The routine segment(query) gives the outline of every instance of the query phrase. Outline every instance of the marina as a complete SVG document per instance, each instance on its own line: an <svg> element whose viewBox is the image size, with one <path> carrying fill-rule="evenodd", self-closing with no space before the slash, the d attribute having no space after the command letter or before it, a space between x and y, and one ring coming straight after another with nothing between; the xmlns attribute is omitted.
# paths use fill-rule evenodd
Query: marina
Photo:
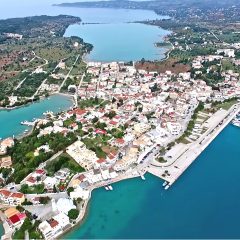
<svg viewBox="0 0 240 240"><path fill-rule="evenodd" d="M232 119L232 124L237 127L240 127L240 114L239 112L233 120Z"/></svg>

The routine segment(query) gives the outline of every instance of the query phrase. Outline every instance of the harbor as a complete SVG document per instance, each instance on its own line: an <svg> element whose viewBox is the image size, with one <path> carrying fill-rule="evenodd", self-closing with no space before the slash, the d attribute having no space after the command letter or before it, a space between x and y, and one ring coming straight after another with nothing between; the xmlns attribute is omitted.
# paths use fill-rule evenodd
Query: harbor
<svg viewBox="0 0 240 240"><path fill-rule="evenodd" d="M153 239L166 238L191 238L196 235L199 238L220 238L220 236L233 238L237 238L240 233L237 220L240 213L239 204L239 192L238 188L230 188L229 186L240 180L239 169L239 156L240 152L238 147L240 139L240 129L229 124L197 159L191 166L190 171L185 171L184 175L176 181L174 185L166 192L162 186L163 181L159 178L149 173L145 174L146 181L143 182L140 177L135 178L113 184L113 192L107 191L102 187L93 191L85 214L86 216L79 226L60 239L113 238L149 238ZM206 218L211 218L211 221L205 224ZM219 224L223 224L225 221L224 228L219 228ZM227 199L231 199L231 205L228 205ZM231 158L227 155L231 150ZM182 226L188 226L191 228L186 228ZM226 222L226 217L230 220ZM139 226L145 226L141 229Z"/></svg>
<svg viewBox="0 0 240 240"><path fill-rule="evenodd" d="M216 113L208 120L207 124L208 130L195 142L191 144L186 145L183 150L183 154L180 155L176 160L171 162L171 164L163 166L158 166L151 164L148 169L148 172L166 181L163 186L166 190L175 183L175 182L187 169L211 143L224 129L240 112L240 107L239 103L230 108L228 111L224 110L220 110Z"/></svg>

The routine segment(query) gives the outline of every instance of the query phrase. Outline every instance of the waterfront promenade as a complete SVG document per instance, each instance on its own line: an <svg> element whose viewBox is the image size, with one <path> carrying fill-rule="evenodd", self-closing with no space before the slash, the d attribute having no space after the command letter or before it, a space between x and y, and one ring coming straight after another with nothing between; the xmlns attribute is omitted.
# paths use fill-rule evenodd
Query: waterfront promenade
<svg viewBox="0 0 240 240"><path fill-rule="evenodd" d="M202 134L198 140L190 144L186 145L186 148L180 156L174 161L168 164L167 163L163 164L151 164L148 169L148 172L168 182L168 185L171 186L184 172L197 158L207 147L218 135L232 120L237 114L240 110L240 104L233 105L228 111L222 109L217 112L211 117L208 120L205 124L203 125L209 129L206 132Z"/></svg>

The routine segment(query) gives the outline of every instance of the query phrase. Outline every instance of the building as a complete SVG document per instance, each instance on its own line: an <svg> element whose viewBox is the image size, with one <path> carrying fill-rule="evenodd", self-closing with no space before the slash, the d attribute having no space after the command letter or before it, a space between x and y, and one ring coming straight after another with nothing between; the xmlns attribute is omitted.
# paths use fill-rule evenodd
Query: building
<svg viewBox="0 0 240 240"><path fill-rule="evenodd" d="M44 238L44 239L49 240L47 239L52 239L53 235L52 227L51 226L47 221L44 221L38 225L40 226L38 227L42 234Z"/></svg>
<svg viewBox="0 0 240 240"><path fill-rule="evenodd" d="M67 153L80 165L87 170L89 170L93 168L95 162L97 162L98 158L94 152L86 148L86 147L84 143L80 141L77 141L71 145L67 148Z"/></svg>
<svg viewBox="0 0 240 240"><path fill-rule="evenodd" d="M0 168L10 168L12 165L12 161L11 156L6 156L8 157L4 157L0 159Z"/></svg>
<svg viewBox="0 0 240 240"><path fill-rule="evenodd" d="M177 135L180 134L181 130L182 130L182 126L178 123L172 122L167 122L167 128L169 132L173 135Z"/></svg>
<svg viewBox="0 0 240 240"><path fill-rule="evenodd" d="M10 205L20 205L25 201L25 197L24 194L18 192L14 193L9 191L5 189L0 189L0 200L4 203Z"/></svg>
<svg viewBox="0 0 240 240"><path fill-rule="evenodd" d="M14 146L14 142L13 138L7 138L3 140L0 142L0 155L3 155L7 153L7 149L12 147Z"/></svg>

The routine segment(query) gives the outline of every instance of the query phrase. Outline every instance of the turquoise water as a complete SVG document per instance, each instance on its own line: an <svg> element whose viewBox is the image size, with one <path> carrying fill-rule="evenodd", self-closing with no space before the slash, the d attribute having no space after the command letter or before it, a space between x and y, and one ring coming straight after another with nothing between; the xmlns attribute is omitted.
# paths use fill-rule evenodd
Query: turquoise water
<svg viewBox="0 0 240 240"><path fill-rule="evenodd" d="M156 48L154 45L155 42L163 41L163 37L171 32L164 30L157 27L134 23L117 23L115 24L97 24L77 25L73 25L68 28L64 36L69 36L76 35L83 38L87 42L92 43L94 47L93 50L87 58L94 61L120 61L141 60L142 57L149 60L162 59L166 50L162 48Z"/></svg>
<svg viewBox="0 0 240 240"><path fill-rule="evenodd" d="M80 8L70 8L54 7L51 5L55 3L70 2L74 2L71 0L67 0L63 1L59 0L43 0L39 1L29 0L10 0L6 1L1 1L0 15L0 19L31 16L38 15L53 15L66 14L75 16L79 16L83 22L94 23L120 23L124 22L146 20L150 19L153 20L161 17L152 11L142 10L113 9L102 9L94 8L96 9Z"/></svg>
<svg viewBox="0 0 240 240"><path fill-rule="evenodd" d="M19 124L23 121L26 120L30 121L34 118L42 117L42 114L47 111L52 111L55 113L65 110L69 109L73 104L71 98L61 95L54 95L49 98L50 99L45 99L35 103L27 105L23 107L17 108L13 110L0 110L0 138L4 138L15 135L16 136L20 135L29 127Z"/></svg>
<svg viewBox="0 0 240 240"><path fill-rule="evenodd" d="M146 175L146 182L139 179L127 180L113 185L114 191L108 192L103 188L94 191L90 204L88 216L82 225L64 237L65 239L94 238L187 238L240 238L239 215L240 217L240 187L238 183L240 182L240 150L239 146L240 140L240 129L229 125L212 143L171 188L167 191L163 190L162 185L163 182L150 174Z"/></svg>
<svg viewBox="0 0 240 240"><path fill-rule="evenodd" d="M65 239L88 238L223 238L240 238L239 218L240 214L240 189L239 185L240 179L240 150L239 146L240 140L240 129L229 125L183 175L167 192L162 189L162 181L148 173L144 182L140 179L127 180L113 185L115 191L111 192L100 189L94 191L90 203L88 216L82 225L64 237ZM81 17L84 22L112 23L108 24L72 26L68 29L66 34L73 35L78 35L96 45L90 58L112 59L117 60L127 56L131 60L135 58L144 57L145 52L149 53L146 58L151 58L152 56L161 57L162 52L153 48L153 43L157 40L162 38L165 33L161 29L137 24L124 24L129 21L160 18L155 13L148 11L137 11L106 9L90 9L56 8L51 7L52 3L63 2L59 0L43 0L39 1L27 0L10 0L1 2L0 18L19 17L44 14L55 15L62 13ZM30 120L35 117L39 117L46 110L58 110L59 107L66 108L72 105L70 101L59 96L53 96L48 100L8 112L0 110L0 138L19 134L26 128L18 124L23 120ZM138 51L132 49L133 42ZM129 42L129 45L121 45Z"/></svg>
<svg viewBox="0 0 240 240"><path fill-rule="evenodd" d="M38 1L26 0L20 1L14 0L10 0L5 3L1 3L0 18L19 17L45 14L50 15L66 14L80 17L84 23L102 23L98 24L74 25L69 27L66 32L65 36L70 36L75 35L94 45L94 49L88 57L88 60L101 61L121 61L140 60L144 58L148 60L163 59L166 49L162 48L155 48L154 43L162 41L164 36L168 35L170 32L154 26L149 26L135 23L127 24L129 22L159 19L164 17L157 15L153 11L139 10L115 9L105 9L71 8L53 7L52 4L62 2L57 0L43 1Z"/></svg>

